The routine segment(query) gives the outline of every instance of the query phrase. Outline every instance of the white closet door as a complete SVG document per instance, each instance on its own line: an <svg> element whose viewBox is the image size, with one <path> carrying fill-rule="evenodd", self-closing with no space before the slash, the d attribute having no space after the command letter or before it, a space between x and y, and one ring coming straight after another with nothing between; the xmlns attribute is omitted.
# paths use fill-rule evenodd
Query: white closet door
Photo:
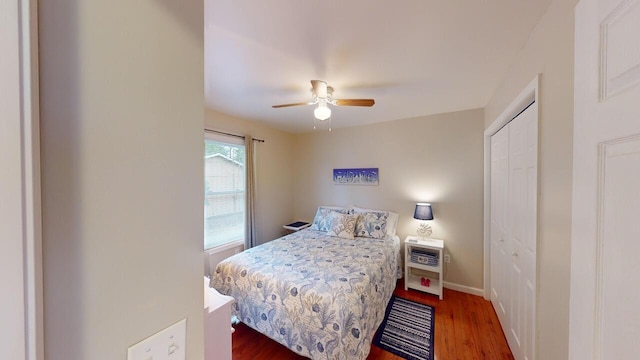
<svg viewBox="0 0 640 360"><path fill-rule="evenodd" d="M510 255L507 248L508 226L508 191L509 187L508 180L509 158L509 126L507 125L491 137L491 255L491 301L503 328L507 328L509 323L507 309L509 305L507 286Z"/></svg>
<svg viewBox="0 0 640 360"><path fill-rule="evenodd" d="M535 103L491 137L491 295L491 300L515 359L534 360L535 340L535 328L537 216L537 148L538 120L537 107Z"/></svg>
<svg viewBox="0 0 640 360"><path fill-rule="evenodd" d="M509 124L510 134L509 145L509 234L507 242L510 247L510 267L509 271L510 283L509 288L511 300L509 329L505 331L509 344L516 359L533 359L534 336L536 256L537 194L537 107L530 106Z"/></svg>

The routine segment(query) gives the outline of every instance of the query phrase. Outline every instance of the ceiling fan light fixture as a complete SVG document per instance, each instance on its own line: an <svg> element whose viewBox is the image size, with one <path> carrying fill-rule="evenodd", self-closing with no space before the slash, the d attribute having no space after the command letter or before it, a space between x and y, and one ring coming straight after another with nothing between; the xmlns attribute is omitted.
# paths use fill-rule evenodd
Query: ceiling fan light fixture
<svg viewBox="0 0 640 360"><path fill-rule="evenodd" d="M311 87L312 100L308 102L288 103L289 104L272 105L273 108L281 108L305 105L318 105L314 110L314 131L321 122L324 122L323 127L328 124L329 131L331 131L331 114L332 112L328 105L337 106L349 106L370 107L374 105L375 101L372 99L333 99L333 87L327 85L326 81L316 80L311 80L312 89ZM329 120L328 123L324 121Z"/></svg>
<svg viewBox="0 0 640 360"><path fill-rule="evenodd" d="M317 119L322 121L328 119L331 115L331 110L327 105L325 102L320 102L317 107L314 111L314 115Z"/></svg>

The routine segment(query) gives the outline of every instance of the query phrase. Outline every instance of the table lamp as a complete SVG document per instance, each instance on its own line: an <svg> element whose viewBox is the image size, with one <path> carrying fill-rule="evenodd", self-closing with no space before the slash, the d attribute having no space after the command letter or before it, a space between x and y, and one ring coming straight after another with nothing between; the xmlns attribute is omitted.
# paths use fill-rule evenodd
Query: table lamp
<svg viewBox="0 0 640 360"><path fill-rule="evenodd" d="M432 229L426 222L426 220L432 220L434 219L432 211L431 204L427 203L417 203L415 209L413 218L419 220L423 220L418 230L417 229L417 234L420 239L425 239L429 238L432 233Z"/></svg>

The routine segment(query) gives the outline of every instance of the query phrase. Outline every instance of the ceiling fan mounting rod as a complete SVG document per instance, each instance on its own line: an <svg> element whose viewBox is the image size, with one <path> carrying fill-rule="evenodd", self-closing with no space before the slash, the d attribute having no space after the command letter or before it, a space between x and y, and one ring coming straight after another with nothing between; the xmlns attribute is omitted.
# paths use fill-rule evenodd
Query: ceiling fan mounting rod
<svg viewBox="0 0 640 360"><path fill-rule="evenodd" d="M335 105L335 101L332 100L333 89L331 86L327 86L326 89L326 97L321 96L317 94L315 89L313 88L310 89L313 95L313 104L319 103L330 104Z"/></svg>

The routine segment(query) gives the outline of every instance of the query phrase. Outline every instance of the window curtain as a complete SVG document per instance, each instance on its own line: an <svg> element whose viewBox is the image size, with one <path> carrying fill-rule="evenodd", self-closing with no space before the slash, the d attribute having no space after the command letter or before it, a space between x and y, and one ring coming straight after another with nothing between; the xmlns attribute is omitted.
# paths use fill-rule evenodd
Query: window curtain
<svg viewBox="0 0 640 360"><path fill-rule="evenodd" d="M246 189L246 207L245 212L246 216L245 243L245 249L248 249L258 245L256 237L255 214L255 198L256 188L255 169L254 142L252 137L246 134L245 139Z"/></svg>

